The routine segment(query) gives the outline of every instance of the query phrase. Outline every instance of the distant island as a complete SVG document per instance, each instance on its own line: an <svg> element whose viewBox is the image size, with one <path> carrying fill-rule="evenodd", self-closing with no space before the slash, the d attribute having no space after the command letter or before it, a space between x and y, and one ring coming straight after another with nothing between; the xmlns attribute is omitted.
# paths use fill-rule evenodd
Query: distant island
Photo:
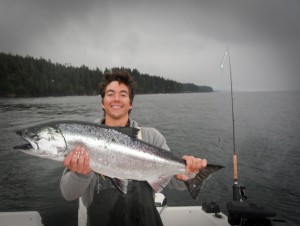
<svg viewBox="0 0 300 226"><path fill-rule="evenodd" d="M76 67L66 64L53 63L49 60L46 60L42 58L36 59L27 55L26 57L4 53L0 53L0 97L34 97L57 96L88 95L96 95L100 94L100 86L103 76L107 72L117 70L122 68L117 68L106 69L103 71L98 68L94 70L89 69L87 66ZM141 73L136 69L123 68L129 71L129 72L135 79L137 83L137 94L175 93L204 92L213 92L212 88L208 86L200 86L190 83L181 83L168 79L154 75L150 75Z"/></svg>

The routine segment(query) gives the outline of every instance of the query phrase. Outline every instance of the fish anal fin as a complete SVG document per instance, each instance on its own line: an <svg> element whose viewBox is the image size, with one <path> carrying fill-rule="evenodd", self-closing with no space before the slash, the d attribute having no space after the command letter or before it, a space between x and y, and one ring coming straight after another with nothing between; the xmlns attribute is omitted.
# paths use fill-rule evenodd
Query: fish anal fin
<svg viewBox="0 0 300 226"><path fill-rule="evenodd" d="M167 186L171 178L170 176L162 175L160 177L154 180L150 181L148 181L148 182L152 188L155 192L160 192L164 189L163 188Z"/></svg>

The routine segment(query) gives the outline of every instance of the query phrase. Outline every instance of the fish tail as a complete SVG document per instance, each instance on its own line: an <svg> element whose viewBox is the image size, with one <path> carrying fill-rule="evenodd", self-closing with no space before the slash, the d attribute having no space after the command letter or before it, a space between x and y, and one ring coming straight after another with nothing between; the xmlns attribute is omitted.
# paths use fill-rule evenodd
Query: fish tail
<svg viewBox="0 0 300 226"><path fill-rule="evenodd" d="M199 194L203 187L206 181L207 180L216 172L221 169L225 167L224 166L208 164L204 169L200 170L198 174L193 178L187 181L185 181L185 183L193 199L196 200L198 199Z"/></svg>

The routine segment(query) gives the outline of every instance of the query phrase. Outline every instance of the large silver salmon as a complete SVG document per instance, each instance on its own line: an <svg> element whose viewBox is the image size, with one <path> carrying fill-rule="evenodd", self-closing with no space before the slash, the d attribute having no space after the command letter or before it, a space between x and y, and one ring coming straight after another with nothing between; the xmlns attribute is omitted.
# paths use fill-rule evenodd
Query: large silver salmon
<svg viewBox="0 0 300 226"><path fill-rule="evenodd" d="M74 121L56 121L49 123L41 124L17 131L17 133L30 143L29 144L14 147L17 149L22 149L25 153L54 160L63 161L68 152L72 151L76 145L80 144L86 148L90 156L90 168L95 172L109 177L114 179L118 188L125 194L127 190L128 179L132 180L147 181L156 192L161 191L163 187L167 184L172 176L178 174L188 174L186 170L186 165L184 160L176 156L169 151L156 147L150 144L137 139L139 129L131 127L109 127L93 123ZM197 199L206 179L215 172L224 167L217 165L208 165L191 179L185 182L193 198Z"/></svg>

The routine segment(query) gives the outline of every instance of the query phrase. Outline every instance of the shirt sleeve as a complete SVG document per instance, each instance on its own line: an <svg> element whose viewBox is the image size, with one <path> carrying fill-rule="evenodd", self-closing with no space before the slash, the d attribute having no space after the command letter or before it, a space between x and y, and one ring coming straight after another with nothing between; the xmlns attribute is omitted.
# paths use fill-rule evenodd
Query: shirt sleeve
<svg viewBox="0 0 300 226"><path fill-rule="evenodd" d="M71 171L67 169L65 169L61 178L60 184L60 188L62 195L65 199L69 201L77 199L83 195L86 191L88 188L88 190L94 188L95 183L93 179L94 178L94 174L95 173L91 172L85 175L76 173Z"/></svg>

